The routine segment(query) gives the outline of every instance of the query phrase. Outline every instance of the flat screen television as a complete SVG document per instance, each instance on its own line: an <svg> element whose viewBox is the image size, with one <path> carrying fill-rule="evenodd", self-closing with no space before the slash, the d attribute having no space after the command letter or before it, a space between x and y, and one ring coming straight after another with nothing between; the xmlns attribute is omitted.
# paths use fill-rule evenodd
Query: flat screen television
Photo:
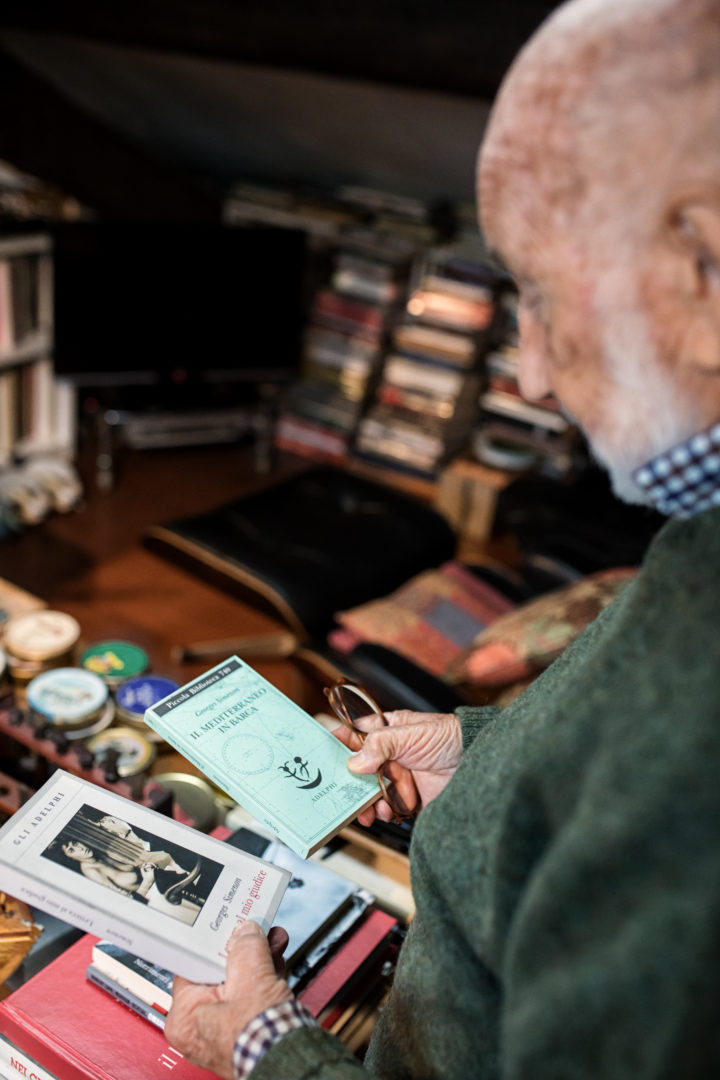
<svg viewBox="0 0 720 1080"><path fill-rule="evenodd" d="M84 387L170 387L198 403L211 386L286 382L297 370L300 354L306 267L306 240L304 232L272 228L103 222L66 224L51 229L54 242L54 359L56 374Z"/></svg>

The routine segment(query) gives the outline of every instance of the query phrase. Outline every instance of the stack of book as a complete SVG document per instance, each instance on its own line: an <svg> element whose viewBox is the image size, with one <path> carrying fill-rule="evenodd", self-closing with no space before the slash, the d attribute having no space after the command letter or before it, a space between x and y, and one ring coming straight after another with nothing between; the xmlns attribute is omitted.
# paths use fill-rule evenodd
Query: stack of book
<svg viewBox="0 0 720 1080"><path fill-rule="evenodd" d="M38 1080L153 1080L172 1072L176 1080L212 1080L214 1074L189 1064L182 1054L166 1041L160 1024L150 1022L89 980L86 973L98 939L84 935L0 1003L0 1075L9 1080L22 1077Z"/></svg>
<svg viewBox="0 0 720 1080"><path fill-rule="evenodd" d="M435 249L421 260L409 287L404 317L395 327L372 404L360 421L355 442L355 454L365 459L434 477L447 460L465 445L477 416L481 376L480 366L495 315L494 276L486 264L458 255L453 248Z"/></svg>
<svg viewBox="0 0 720 1080"><path fill-rule="evenodd" d="M161 1035L172 1000L172 972L109 941L84 933L18 986L0 1005L0 1077L33 1076L38 1080L147 1080L171 1070L186 1080L203 1080L211 1075L189 1064ZM375 906L375 897L317 862L304 860L282 845L248 829L239 829L227 838L231 844L290 870L291 880L274 921L288 930L290 940L285 953L288 984L324 1029L338 1035L350 1049L362 1055L373 1026L375 1012L388 990L402 934L397 918Z"/></svg>
<svg viewBox="0 0 720 1080"><path fill-rule="evenodd" d="M385 349L386 335L394 318L403 285L403 262L393 254L366 246L339 247L333 256L333 266L329 281L317 290L312 303L310 319L305 338L301 377L288 391L276 428L276 444L281 448L322 460L344 460Z"/></svg>
<svg viewBox="0 0 720 1080"><path fill-rule="evenodd" d="M239 182L230 188L223 199L223 219L225 224L237 226L260 224L293 229L301 228L316 239L334 241L340 231L355 224L357 220L357 214L338 199L333 192L317 190L310 191L250 182Z"/></svg>
<svg viewBox="0 0 720 1080"><path fill-rule="evenodd" d="M47 383L51 378L48 355L51 348L51 328L48 321L47 290L41 288L41 276L47 272L49 241L47 237L11 238L0 242L0 466L7 464L29 439L46 433L40 431L42 398L50 392Z"/></svg>
<svg viewBox="0 0 720 1080"><path fill-rule="evenodd" d="M486 465L496 468L514 470L530 468L561 478L567 476L578 464L581 442L578 431L563 414L556 399L550 395L539 402L529 402L521 396L518 382L519 354L517 326L517 296L512 292L505 295L502 300L505 328L502 342L486 355L486 385L480 397L481 410L473 442L475 456Z"/></svg>
<svg viewBox="0 0 720 1080"><path fill-rule="evenodd" d="M363 224L372 230L372 236L394 245L409 254L438 245L448 239L455 229L454 207L444 203L357 185L343 185L338 190L338 196L359 218L360 224L345 234L358 241L361 237Z"/></svg>

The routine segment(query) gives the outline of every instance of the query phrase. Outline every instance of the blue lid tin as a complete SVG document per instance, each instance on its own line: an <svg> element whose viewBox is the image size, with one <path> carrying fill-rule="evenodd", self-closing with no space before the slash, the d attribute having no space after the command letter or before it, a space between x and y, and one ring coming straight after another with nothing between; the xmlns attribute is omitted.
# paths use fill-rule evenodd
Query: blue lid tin
<svg viewBox="0 0 720 1080"><path fill-rule="evenodd" d="M152 706L165 697L179 689L179 684L175 681L163 676L155 675L141 675L128 680L119 686L116 692L116 702L119 716L129 722L144 724L144 716L146 709Z"/></svg>

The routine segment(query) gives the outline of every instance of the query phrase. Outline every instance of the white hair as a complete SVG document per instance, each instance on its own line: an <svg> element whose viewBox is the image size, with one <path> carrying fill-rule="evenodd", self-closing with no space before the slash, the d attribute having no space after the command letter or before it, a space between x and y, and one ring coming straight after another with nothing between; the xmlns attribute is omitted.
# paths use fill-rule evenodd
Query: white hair
<svg viewBox="0 0 720 1080"><path fill-rule="evenodd" d="M682 389L662 362L652 336L648 315L642 310L636 287L636 277L630 263L625 260L609 274L602 275L596 287L593 306L602 329L602 347L607 376L607 393L603 404L604 420L592 437L591 448L596 458L608 470L615 494L627 502L644 503L649 501L646 493L633 479L633 472L654 457L696 432L702 424L697 404Z"/></svg>

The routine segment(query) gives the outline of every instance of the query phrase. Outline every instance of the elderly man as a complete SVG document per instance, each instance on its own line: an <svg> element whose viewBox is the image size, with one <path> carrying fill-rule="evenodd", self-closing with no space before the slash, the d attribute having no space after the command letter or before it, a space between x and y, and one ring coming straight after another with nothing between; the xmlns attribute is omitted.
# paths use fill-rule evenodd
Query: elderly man
<svg viewBox="0 0 720 1080"><path fill-rule="evenodd" d="M553 392L582 427L624 498L651 501L671 518L652 543L638 578L526 692L505 709L461 709L455 717L391 713L392 727L369 739L350 767L368 773L390 757L413 769L423 801L412 843L411 862L417 914L403 947L392 993L378 1022L364 1067L304 1015L273 966L273 953L259 927L240 927L228 959L227 983L214 989L179 982L166 1033L182 1051L228 1078L253 1070L253 1080L361 1076L420 1078L706 1077L720 1075L720 678L720 273L720 4L715 0L575 0L559 9L518 57L499 95L481 153L478 191L484 231L516 276L521 292L521 386L529 398Z"/></svg>

